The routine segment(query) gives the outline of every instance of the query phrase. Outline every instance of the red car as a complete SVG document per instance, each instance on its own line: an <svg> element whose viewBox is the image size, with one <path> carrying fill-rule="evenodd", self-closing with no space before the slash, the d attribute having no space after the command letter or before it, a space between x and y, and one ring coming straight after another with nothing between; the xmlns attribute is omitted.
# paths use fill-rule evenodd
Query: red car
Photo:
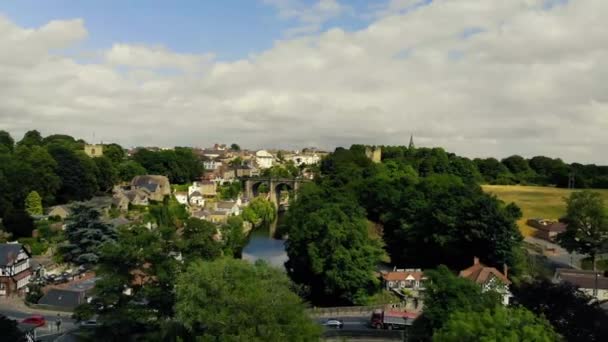
<svg viewBox="0 0 608 342"><path fill-rule="evenodd" d="M35 327L40 327L45 325L46 323L46 321L44 317L40 315L33 315L31 316L26 318L21 321L21 323L27 324L31 324L37 326Z"/></svg>

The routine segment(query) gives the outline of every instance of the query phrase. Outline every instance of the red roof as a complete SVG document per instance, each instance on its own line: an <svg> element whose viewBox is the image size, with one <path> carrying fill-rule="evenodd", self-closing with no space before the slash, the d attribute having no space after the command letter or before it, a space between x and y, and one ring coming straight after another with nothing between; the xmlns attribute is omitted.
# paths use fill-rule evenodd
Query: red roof
<svg viewBox="0 0 608 342"><path fill-rule="evenodd" d="M479 262L475 262L471 267L461 271L459 275L460 277L467 278L479 284L483 284L490 280L493 277L498 278L502 282L508 285L511 283L505 275L493 267L489 267Z"/></svg>
<svg viewBox="0 0 608 342"><path fill-rule="evenodd" d="M391 272L387 272L382 274L383 279L386 281L403 281L408 280L407 278L411 276L415 280L419 280L423 279L424 275L423 272L419 271L393 271Z"/></svg>

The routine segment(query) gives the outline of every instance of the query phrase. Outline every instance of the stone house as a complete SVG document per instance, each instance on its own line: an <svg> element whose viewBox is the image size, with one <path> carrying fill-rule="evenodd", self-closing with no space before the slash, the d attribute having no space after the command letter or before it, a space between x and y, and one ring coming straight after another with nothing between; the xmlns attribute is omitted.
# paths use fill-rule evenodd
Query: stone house
<svg viewBox="0 0 608 342"><path fill-rule="evenodd" d="M8 296L16 294L24 294L28 285L32 274L33 273L30 264L31 253L22 245L17 243L4 243L0 245L0 296Z"/></svg>
<svg viewBox="0 0 608 342"><path fill-rule="evenodd" d="M216 210L219 211L225 212L228 216L235 216L240 215L240 209L239 205L240 204L235 201L220 201L216 203Z"/></svg>
<svg viewBox="0 0 608 342"><path fill-rule="evenodd" d="M188 205L188 193L184 191L178 191L180 192L175 192L174 195L178 203L185 205Z"/></svg>
<svg viewBox="0 0 608 342"><path fill-rule="evenodd" d="M112 205L119 210L124 212L128 211L129 207L129 199L125 196L122 194L117 196L115 195L112 200Z"/></svg>
<svg viewBox="0 0 608 342"><path fill-rule="evenodd" d="M395 269L390 272L383 272L382 275L383 284L386 290L401 290L405 289L409 290L418 291L424 290L424 284L427 279L421 269Z"/></svg>
<svg viewBox="0 0 608 342"><path fill-rule="evenodd" d="M203 195L202 195L200 191L193 191L189 196L189 201L190 205L194 206L203 207L205 204L205 199Z"/></svg>
<svg viewBox="0 0 608 342"><path fill-rule="evenodd" d="M502 273L493 267L489 267L480 262L478 257L474 257L474 261L472 266L466 269L462 270L459 274L460 277L467 278L481 286L482 291L494 290L502 295L502 301L504 305L508 305L510 298L512 295L509 290L509 286L511 283L508 278L508 270L506 264Z"/></svg>
<svg viewBox="0 0 608 342"><path fill-rule="evenodd" d="M149 200L162 201L164 197L171 194L171 186L169 181L166 176L156 175L135 176L131 182L131 190L143 189L147 190L150 194Z"/></svg>
<svg viewBox="0 0 608 342"><path fill-rule="evenodd" d="M70 208L66 205L58 205L56 206L50 207L47 216L50 217L58 216L59 217L63 220L67 218L72 212Z"/></svg>

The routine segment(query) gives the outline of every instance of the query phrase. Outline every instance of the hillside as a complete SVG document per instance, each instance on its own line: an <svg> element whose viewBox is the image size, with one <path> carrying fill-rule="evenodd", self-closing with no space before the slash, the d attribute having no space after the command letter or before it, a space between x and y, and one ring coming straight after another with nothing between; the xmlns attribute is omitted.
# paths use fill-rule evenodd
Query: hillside
<svg viewBox="0 0 608 342"><path fill-rule="evenodd" d="M494 194L507 203L514 202L523 210L523 218L517 222L523 235L528 236L533 233L534 229L525 224L527 219L540 217L541 218L556 219L565 214L565 205L564 198L568 197L571 192L577 190L572 190L560 188L531 186L514 186L492 185L485 185L481 187L487 192ZM593 190L602 194L604 199L608 204L608 190L603 189L601 190Z"/></svg>

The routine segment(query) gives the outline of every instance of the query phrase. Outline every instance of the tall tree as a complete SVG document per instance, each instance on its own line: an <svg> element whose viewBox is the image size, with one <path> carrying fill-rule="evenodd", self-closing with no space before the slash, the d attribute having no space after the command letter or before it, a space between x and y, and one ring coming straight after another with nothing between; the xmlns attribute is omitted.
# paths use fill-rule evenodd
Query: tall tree
<svg viewBox="0 0 608 342"><path fill-rule="evenodd" d="M104 156L93 158L93 162L95 163L96 177L96 181L98 185L100 191L107 192L111 191L113 187L118 181L118 172L114 166L110 158L106 157L104 151Z"/></svg>
<svg viewBox="0 0 608 342"><path fill-rule="evenodd" d="M502 306L497 306L491 309L486 309L482 311L459 311L452 314L442 328L433 335L433 341L440 342L483 341L509 342L514 341L525 341L552 342L561 340L560 336L554 331L552 327L544 318L538 317L524 308L506 308Z"/></svg>
<svg viewBox="0 0 608 342"><path fill-rule="evenodd" d="M532 282L525 282L511 289L513 296L512 303L520 305L537 314L543 316L552 324L556 331L568 341L587 341L591 342L608 341L608 315L592 297L582 292L574 285L561 282L557 284L545 279Z"/></svg>
<svg viewBox="0 0 608 342"><path fill-rule="evenodd" d="M103 151L103 155L111 160L112 163L116 165L117 164L123 161L125 157L125 151L120 145L113 143L111 144L104 145Z"/></svg>
<svg viewBox="0 0 608 342"><path fill-rule="evenodd" d="M370 236L363 209L357 205L354 198L339 193L335 194L329 193L313 184L305 184L301 189L297 198L290 207L287 217L287 231L289 238L286 243L286 250L289 257L286 267L289 275L296 283L304 285L310 290L310 300L338 304L364 304L369 296L377 290L378 281L374 274L375 267L383 256L381 241Z"/></svg>
<svg viewBox="0 0 608 342"><path fill-rule="evenodd" d="M197 259L206 260L213 260L221 256L222 252L222 245L215 238L218 232L218 227L211 222L194 218L189 218L186 222L182 235L183 239L182 246L182 253L186 261L189 261Z"/></svg>
<svg viewBox="0 0 608 342"><path fill-rule="evenodd" d="M6 150L7 151L12 152L14 148L14 140L8 132L3 130L0 130L0 146L5 148Z"/></svg>
<svg viewBox="0 0 608 342"><path fill-rule="evenodd" d="M116 230L111 226L100 221L100 213L96 210L90 207L82 205L77 205L72 208L72 214L68 217L65 232L67 241L59 246L59 250L65 261L73 262L79 264L93 264L97 263L100 253L100 247L105 243L116 240Z"/></svg>
<svg viewBox="0 0 608 342"><path fill-rule="evenodd" d="M58 190L57 199L61 202L65 203L72 200L84 200L90 198L97 190L96 172L95 171L96 167L93 161L84 154L78 154L63 145L55 144L48 147L49 151L57 163L57 173L61 179L61 188Z"/></svg>
<svg viewBox="0 0 608 342"><path fill-rule="evenodd" d="M192 263L178 278L176 289L177 298L176 311L177 320L184 323L194 336L202 340L245 341L318 341L320 337L320 328L309 318L299 297L290 290L291 284L282 272L263 263L250 264L242 260L228 259L221 259L216 261L206 263L199 261Z"/></svg>
<svg viewBox="0 0 608 342"><path fill-rule="evenodd" d="M422 316L416 320L414 329L418 334L429 336L435 331L439 330L448 320L451 315L458 311L477 312L496 307L500 304L500 300L499 295L491 291L482 292L482 288L475 283L467 279L455 276L448 268L442 265L435 270L429 270L424 272L427 277L425 296L425 308Z"/></svg>
<svg viewBox="0 0 608 342"><path fill-rule="evenodd" d="M39 131L35 130L31 130L27 132L26 132L24 136L18 143L18 145L23 146L31 147L36 146L41 146L43 143L43 139Z"/></svg>
<svg viewBox="0 0 608 342"><path fill-rule="evenodd" d="M140 164L135 161L131 160L127 160L120 163L117 167L118 176L120 180L126 182L130 182L135 176L148 174L147 173L146 169Z"/></svg>
<svg viewBox="0 0 608 342"><path fill-rule="evenodd" d="M25 210L30 216L37 215L42 215L43 211L42 200L40 196L37 191L31 191L26 198L25 203Z"/></svg>
<svg viewBox="0 0 608 342"><path fill-rule="evenodd" d="M236 151L240 151L240 149L241 149L239 145L235 143L232 143L230 147L231 150Z"/></svg>
<svg viewBox="0 0 608 342"><path fill-rule="evenodd" d="M565 248L570 252L575 251L582 254L586 254L590 256L592 260L594 271L596 268L596 256L601 253L608 251L608 214L600 193L588 191L573 192L567 200L566 198L567 210L565 220L568 224L566 231L558 235L557 239L560 245Z"/></svg>
<svg viewBox="0 0 608 342"><path fill-rule="evenodd" d="M4 217L2 222L5 227L7 232L12 234L12 236L16 238L27 237L31 237L34 228L34 224L33 220L28 213L21 209L10 209L4 213Z"/></svg>
<svg viewBox="0 0 608 342"><path fill-rule="evenodd" d="M248 206L244 208L242 216L244 220L249 222L255 226L272 223L275 219L277 215L277 209L273 203L261 197L256 197L250 202Z"/></svg>
<svg viewBox="0 0 608 342"><path fill-rule="evenodd" d="M0 313L0 330L2 333L2 337L7 341L20 342L24 342L28 341L24 333L19 329L17 321L9 319L4 315Z"/></svg>

